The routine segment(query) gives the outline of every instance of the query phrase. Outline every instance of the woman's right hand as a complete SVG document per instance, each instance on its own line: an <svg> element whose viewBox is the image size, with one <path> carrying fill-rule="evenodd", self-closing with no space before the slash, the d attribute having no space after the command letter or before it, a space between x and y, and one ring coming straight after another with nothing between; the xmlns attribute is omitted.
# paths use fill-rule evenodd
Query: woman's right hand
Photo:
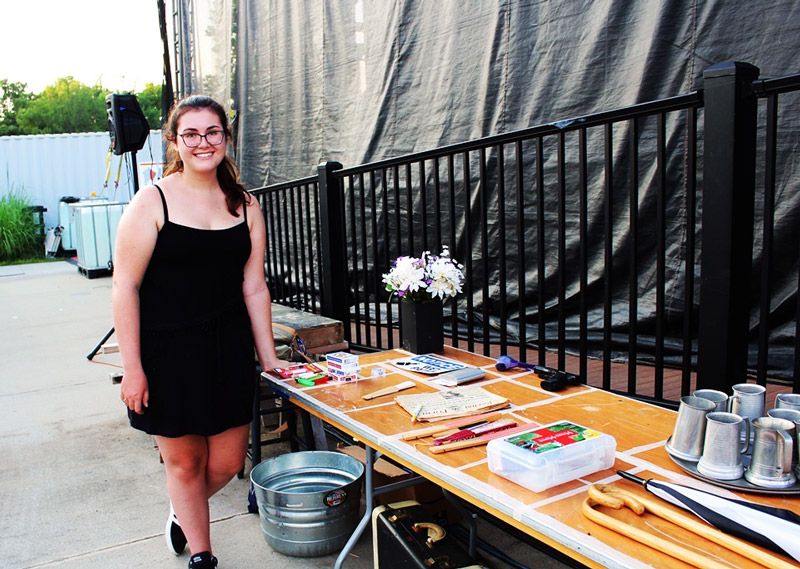
<svg viewBox="0 0 800 569"><path fill-rule="evenodd" d="M126 406L137 414L143 414L143 409L147 407L149 402L149 395L147 379L142 369L129 371L125 368L121 384L121 399Z"/></svg>

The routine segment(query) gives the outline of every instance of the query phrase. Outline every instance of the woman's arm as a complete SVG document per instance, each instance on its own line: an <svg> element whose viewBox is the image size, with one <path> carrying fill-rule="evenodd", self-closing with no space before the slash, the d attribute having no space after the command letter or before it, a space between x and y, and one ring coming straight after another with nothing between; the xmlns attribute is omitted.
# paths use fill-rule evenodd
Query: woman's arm
<svg viewBox="0 0 800 569"><path fill-rule="evenodd" d="M131 410L141 415L143 407L147 407L149 396L147 381L142 366L140 354L140 332L139 287L151 257L157 239L162 207L156 187L149 186L137 192L126 208L117 228L112 285L112 305L114 324L123 364L123 377L121 385L121 398Z"/></svg>
<svg viewBox="0 0 800 569"><path fill-rule="evenodd" d="M248 209L248 219L250 223L251 254L244 268L244 277L243 290L244 298L250 318L257 356L263 370L268 371L278 367L285 367L289 363L278 359L276 354L272 329L271 308L271 299L265 278L264 267L266 240L265 225L262 213L257 200L251 199L250 204L244 204Z"/></svg>

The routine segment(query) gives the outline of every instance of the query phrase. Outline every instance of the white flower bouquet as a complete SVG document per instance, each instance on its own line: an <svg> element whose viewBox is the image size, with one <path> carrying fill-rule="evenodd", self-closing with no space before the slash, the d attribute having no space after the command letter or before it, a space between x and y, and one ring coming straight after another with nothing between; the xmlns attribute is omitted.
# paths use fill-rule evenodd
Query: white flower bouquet
<svg viewBox="0 0 800 569"><path fill-rule="evenodd" d="M423 252L420 258L405 256L398 257L394 262L394 267L382 277L387 291L398 296L401 301L416 303L432 302L436 299L444 300L445 297L453 297L462 291L462 286L465 280L463 266L455 261L450 257L449 248L444 246L441 253L437 256L428 251Z"/></svg>

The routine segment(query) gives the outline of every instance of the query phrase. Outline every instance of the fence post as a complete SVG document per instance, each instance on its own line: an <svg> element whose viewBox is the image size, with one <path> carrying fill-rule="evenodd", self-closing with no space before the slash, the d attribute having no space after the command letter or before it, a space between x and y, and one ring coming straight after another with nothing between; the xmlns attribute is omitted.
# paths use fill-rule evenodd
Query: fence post
<svg viewBox="0 0 800 569"><path fill-rule="evenodd" d="M321 310L322 315L342 321L347 336L349 332L349 303L347 259L346 255L344 225L345 220L344 209L344 197L341 184L334 172L342 168L342 163L330 161L318 165L318 178L320 213L320 225L322 287Z"/></svg>
<svg viewBox="0 0 800 569"><path fill-rule="evenodd" d="M702 205L702 241L700 279L697 386L727 391L732 384L746 381L750 306L750 286L753 246L757 100L751 84L759 76L759 69L747 63L729 61L711 66L704 73L704 155Z"/></svg>

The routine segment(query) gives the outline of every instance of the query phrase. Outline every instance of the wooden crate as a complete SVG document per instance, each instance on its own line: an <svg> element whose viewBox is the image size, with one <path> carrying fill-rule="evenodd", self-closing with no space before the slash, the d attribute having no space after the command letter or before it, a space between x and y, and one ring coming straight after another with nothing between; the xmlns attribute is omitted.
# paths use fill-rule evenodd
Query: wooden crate
<svg viewBox="0 0 800 569"><path fill-rule="evenodd" d="M343 322L319 315L272 303L272 323L295 334L302 340L309 355L320 354L348 349L349 345L344 339Z"/></svg>

